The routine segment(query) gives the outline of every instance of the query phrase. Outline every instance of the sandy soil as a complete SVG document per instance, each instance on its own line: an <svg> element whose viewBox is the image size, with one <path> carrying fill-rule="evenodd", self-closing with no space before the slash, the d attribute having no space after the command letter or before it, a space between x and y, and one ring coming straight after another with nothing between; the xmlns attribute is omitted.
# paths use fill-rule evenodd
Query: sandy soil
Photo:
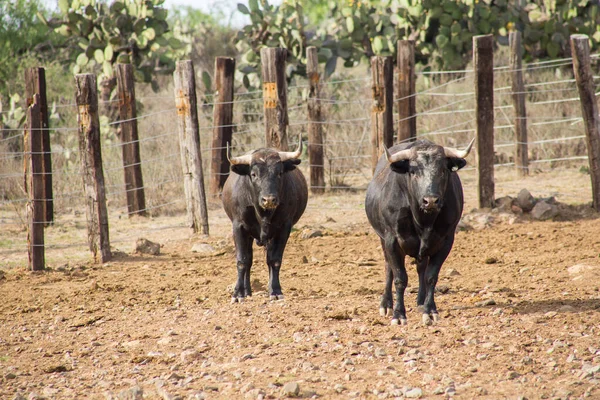
<svg viewBox="0 0 600 400"><path fill-rule="evenodd" d="M437 301L443 319L434 326L422 326L415 304L417 278L414 266L409 264L408 327L390 326L389 318L379 316L378 305L383 286L383 259L378 239L368 225L360 204L363 194L316 198L298 225L285 254L281 280L286 300L270 303L265 291L268 276L263 250L255 247L253 278L254 297L242 304L230 304L230 291L236 275L228 222L219 211L213 212L211 237L190 237L178 230L153 231L152 239L163 243L161 256L149 256L120 253L115 260L103 265L81 262L54 263L49 271L35 275L18 266L0 271L0 398L117 398L121 399L284 398L289 391L305 398L444 398L600 398L600 219L593 217L559 222L509 222L501 217L487 229L458 232L454 249L442 270ZM322 230L323 236L302 240L301 232L306 228ZM202 253L190 251L198 242L212 246ZM137 220L131 221L132 239L141 233ZM159 226L166 222L153 219L152 224Z"/></svg>

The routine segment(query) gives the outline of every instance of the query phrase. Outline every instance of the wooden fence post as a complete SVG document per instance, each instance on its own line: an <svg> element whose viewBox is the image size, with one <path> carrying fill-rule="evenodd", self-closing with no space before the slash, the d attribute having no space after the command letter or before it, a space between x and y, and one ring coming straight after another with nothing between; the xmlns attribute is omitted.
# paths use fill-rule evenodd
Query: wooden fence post
<svg viewBox="0 0 600 400"><path fill-rule="evenodd" d="M477 151L478 185L479 208L492 208L494 204L494 121L494 108L493 81L494 77L493 66L493 35L482 35L473 37L473 63L475 71L476 119Z"/></svg>
<svg viewBox="0 0 600 400"><path fill-rule="evenodd" d="M26 116L27 120L27 128L25 132L26 138L24 138L26 144L28 177L27 181L28 203L27 211L29 224L28 237L28 250L29 268L33 271L40 271L45 269L44 227L45 223L43 165L43 140L40 104L40 94L35 94L32 99L32 104L28 107Z"/></svg>
<svg viewBox="0 0 600 400"><path fill-rule="evenodd" d="M233 120L233 101L234 85L235 59L226 57L217 57L215 60L215 78L214 78L217 95L213 98L214 102L213 125L212 156L210 182L210 192L213 197L218 197L228 176L230 166L226 153L226 144L232 142Z"/></svg>
<svg viewBox="0 0 600 400"><path fill-rule="evenodd" d="M416 103L415 88L416 84L415 65L415 44L414 40L399 40L397 47L398 87L397 97L399 117L397 143L416 139Z"/></svg>
<svg viewBox="0 0 600 400"><path fill-rule="evenodd" d="M52 224L54 220L52 179L52 163L50 139L49 124L49 118L46 91L45 69L42 67L32 67L25 70L25 89L27 106L33 105L33 98L35 94L39 94L39 102L41 129L40 133L42 137L43 167L43 176L42 174L44 192L43 196L44 200L44 225L48 226Z"/></svg>
<svg viewBox="0 0 600 400"><path fill-rule="evenodd" d="M510 49L510 62L513 98L513 102L515 113L515 164L518 175L523 176L528 175L528 162L527 125L525 88L524 84L522 64L522 56L521 33L517 31L510 33L509 37Z"/></svg>
<svg viewBox="0 0 600 400"><path fill-rule="evenodd" d="M183 171L184 189L186 199L187 219L187 224L196 234L201 229L203 234L208 235L209 229L208 216L203 173L198 120L195 76L193 64L188 60L177 62L174 74L174 84L175 96L178 118L181 163Z"/></svg>
<svg viewBox="0 0 600 400"><path fill-rule="evenodd" d="M265 123L266 135L266 147L276 148L287 152L288 148L287 129L289 122L288 118L287 99L287 84L285 71L287 55L287 49L283 48L261 48L261 55Z"/></svg>
<svg viewBox="0 0 600 400"><path fill-rule="evenodd" d="M101 149L100 128L98 109L98 96L96 76L92 74L80 74L75 76L76 90L75 96L78 107L79 145L81 165L81 172L86 200L86 212L88 232L88 243L95 260L98 261L98 251L100 254L99 262L103 263L109 261L112 257L110 248L109 229Z"/></svg>
<svg viewBox="0 0 600 400"><path fill-rule="evenodd" d="M393 65L391 57L386 57L376 56L371 58L372 80L372 89L373 105L371 115L372 170L374 171L381 152L381 146L391 147L393 144Z"/></svg>
<svg viewBox="0 0 600 400"><path fill-rule="evenodd" d="M593 206L596 211L600 211L600 119L598 112L593 73L590 62L590 58L589 39L587 35L577 34L570 37L571 46L573 61L573 67L579 94L583 120L584 120L586 135L586 141L588 152L588 159L591 178Z"/></svg>
<svg viewBox="0 0 600 400"><path fill-rule="evenodd" d="M322 129L322 112L320 96L320 88L321 88L317 49L316 47L312 46L307 48L307 72L309 80L308 114L309 118L308 133L308 148L311 192L315 194L324 192L325 185L324 174L324 153Z"/></svg>
<svg viewBox="0 0 600 400"><path fill-rule="evenodd" d="M115 72L117 79L117 84L119 103L119 117L121 121L119 128L122 147L122 152L126 193L129 217L134 214L146 216L145 195L142 174L138 132L135 93L135 85L133 71L133 66L130 64L116 64Z"/></svg>

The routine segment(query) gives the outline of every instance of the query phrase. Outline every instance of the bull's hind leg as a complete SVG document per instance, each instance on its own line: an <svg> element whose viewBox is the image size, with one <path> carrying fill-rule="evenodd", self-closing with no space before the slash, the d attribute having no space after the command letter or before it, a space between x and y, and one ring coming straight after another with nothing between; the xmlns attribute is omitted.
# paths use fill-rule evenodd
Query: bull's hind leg
<svg viewBox="0 0 600 400"><path fill-rule="evenodd" d="M392 270L389 265L386 254L385 249L385 243L383 239L381 239L381 243L384 254L385 260L385 275L386 277L384 290L383 294L381 298L380 309L380 316L387 316L391 315L393 307L392 289L393 279L393 274Z"/></svg>
<svg viewBox="0 0 600 400"><path fill-rule="evenodd" d="M237 302L242 302L246 296L251 296L250 277L250 272L253 259L252 238L248 232L244 230L242 226L235 224L234 223L233 234L236 250L237 270L238 276L232 297L232 303Z"/></svg>
<svg viewBox="0 0 600 400"><path fill-rule="evenodd" d="M405 267L405 256L400 247L396 238L392 236L384 239L384 247L385 255L388 261L389 266L393 274L394 282L396 290L396 302L393 309L392 325L400 324L404 325L407 323L404 299L404 295L408 282L408 278Z"/></svg>
<svg viewBox="0 0 600 400"><path fill-rule="evenodd" d="M284 298L281 287L279 277L283 254L291 231L291 225L283 227L279 234L269 241L266 248L267 256L267 263L269 270L269 283L268 288L271 301L272 300L281 300Z"/></svg>
<svg viewBox="0 0 600 400"><path fill-rule="evenodd" d="M441 267L449 254L454 242L454 237L452 236L447 239L443 246L435 255L431 256L430 260L425 272L425 285L426 289L422 320L424 324L428 325L439 319L439 316L434 298L435 289Z"/></svg>

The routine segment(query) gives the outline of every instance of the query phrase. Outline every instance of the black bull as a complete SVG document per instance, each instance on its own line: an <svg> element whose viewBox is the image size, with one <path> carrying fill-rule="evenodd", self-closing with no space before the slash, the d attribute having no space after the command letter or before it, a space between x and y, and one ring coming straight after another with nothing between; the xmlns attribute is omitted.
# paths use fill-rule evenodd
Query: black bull
<svg viewBox="0 0 600 400"><path fill-rule="evenodd" d="M302 151L302 141L295 152L282 152L271 149L259 149L248 154L230 159L232 172L223 187L222 200L225 211L232 222L237 262L238 279L233 293L232 302L241 301L247 296L251 296L250 272L253 259L252 243L254 238L259 246L266 246L267 263L269 270L269 295L272 300L283 299L279 276L284 250L293 225L300 219L306 207L308 196L308 188L303 174L295 166L301 162L298 158Z"/></svg>
<svg viewBox="0 0 600 400"><path fill-rule="evenodd" d="M406 312L404 302L404 294L408 281L405 265L405 256L416 258L419 281L417 304L423 313L423 322L427 324L439 318L434 298L434 292L440 270L453 245L456 227L461 217L463 206L463 193L461 183L456 171L466 164L464 159L468 154L474 141L463 151L439 146L423 139L412 143L396 145L386 151L379 160L372 180L368 186L365 205L369 221L380 238L386 264L386 281L380 308L382 315L388 315L392 311L392 324L406 324ZM392 281L396 288L396 303L393 307L392 290Z"/></svg>

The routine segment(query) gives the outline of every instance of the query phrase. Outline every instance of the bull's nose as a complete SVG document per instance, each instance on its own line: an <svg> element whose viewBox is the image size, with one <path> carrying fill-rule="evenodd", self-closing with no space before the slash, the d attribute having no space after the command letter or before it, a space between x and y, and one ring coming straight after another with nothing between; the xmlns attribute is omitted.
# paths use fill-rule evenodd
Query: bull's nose
<svg viewBox="0 0 600 400"><path fill-rule="evenodd" d="M263 208L267 209L271 209L277 207L278 203L278 200L276 196L263 196L261 199L261 204Z"/></svg>
<svg viewBox="0 0 600 400"><path fill-rule="evenodd" d="M440 201L439 197L432 196L428 196L423 198L422 203L422 207L427 210L436 209L440 206Z"/></svg>

